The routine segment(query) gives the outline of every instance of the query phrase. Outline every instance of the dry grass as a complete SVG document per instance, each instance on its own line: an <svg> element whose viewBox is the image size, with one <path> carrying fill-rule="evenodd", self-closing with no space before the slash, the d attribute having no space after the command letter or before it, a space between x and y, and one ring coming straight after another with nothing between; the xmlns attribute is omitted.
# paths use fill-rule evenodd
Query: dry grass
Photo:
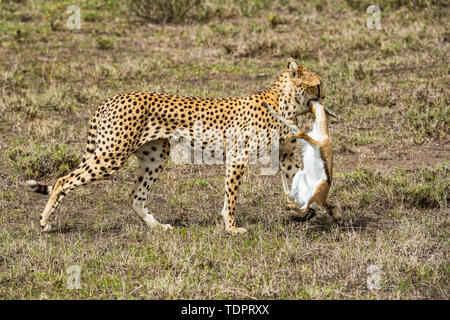
<svg viewBox="0 0 450 320"><path fill-rule="evenodd" d="M108 298L181 299L449 299L449 212L448 207L450 142L449 137L449 34L445 26L449 16L443 1L417 1L409 8L401 1L380 1L382 30L366 29L365 2L346 1L274 2L251 0L244 6L235 1L203 1L206 9L180 24L150 24L130 13L124 1L81 1L82 29L71 32L65 26L69 1L3 1L0 5L0 294L0 299ZM76 166L86 141L86 127L90 116L102 99L123 91L156 90L179 94L219 97L248 94L270 86L290 55L319 72L324 80L328 104L343 120L329 126L335 143L335 178L330 198L342 208L346 220L339 226L322 214L307 223L300 223L282 208L280 176L260 177L258 167L249 167L236 210L238 223L250 231L242 237L229 237L224 232L219 213L223 199L223 167L169 165L150 195L149 206L160 220L176 225L175 231L166 233L147 229L126 203L136 164L133 158L119 173L102 182L76 190L65 199L55 214L55 232L41 234L37 223L47 199L24 190L24 181L31 178L50 183ZM67 290L67 268L73 264L81 266L81 290ZM370 264L381 268L381 289L369 290L366 284ZM312 119L306 118L302 126L307 129Z"/></svg>

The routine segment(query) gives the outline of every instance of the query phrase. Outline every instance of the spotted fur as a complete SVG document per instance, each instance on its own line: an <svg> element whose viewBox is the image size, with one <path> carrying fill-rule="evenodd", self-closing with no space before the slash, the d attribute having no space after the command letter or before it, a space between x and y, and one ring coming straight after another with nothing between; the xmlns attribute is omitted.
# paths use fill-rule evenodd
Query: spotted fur
<svg viewBox="0 0 450 320"><path fill-rule="evenodd" d="M136 182L131 195L131 202L134 210L148 226L160 226L166 229L172 228L166 224L160 224L149 211L147 205L147 197L149 189L156 181L168 159L170 152L170 139L177 130L185 129L192 139L202 137L203 131L195 129L194 122L202 121L203 129L215 129L225 134L230 129L253 130L254 136L247 137L244 142L245 152L235 152L233 148L225 151L232 155L226 165L225 199L222 214L227 232L234 234L245 233L245 229L237 227L234 216L236 201L244 170L248 163L250 152L257 148L254 137L258 130L278 129L281 137L288 133L288 129L273 118L262 105L263 102L269 103L284 117L296 123L302 106L312 99L319 100L324 97L320 77L312 71L289 58L287 68L270 88L261 92L247 96L220 99L180 96L151 92L122 93L105 100L98 108L90 120L86 150L78 167L71 173L58 179L53 187L44 186L34 181L30 182L32 189L42 193L50 193L50 198L42 214L40 223L45 232L51 229L49 217L61 200L72 190L79 186L99 180L116 172L133 153L139 160ZM295 139L290 140L280 139L280 165L284 194L289 195L289 184L299 167L294 158ZM268 136L267 139L269 146L272 138ZM208 141L213 144L222 142ZM209 143L204 142L203 149Z"/></svg>

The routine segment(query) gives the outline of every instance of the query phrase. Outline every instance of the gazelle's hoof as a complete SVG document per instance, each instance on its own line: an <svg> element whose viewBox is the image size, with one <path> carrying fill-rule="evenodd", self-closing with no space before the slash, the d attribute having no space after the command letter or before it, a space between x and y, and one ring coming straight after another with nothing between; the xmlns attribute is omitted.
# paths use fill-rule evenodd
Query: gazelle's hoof
<svg viewBox="0 0 450 320"><path fill-rule="evenodd" d="M237 227L229 229L228 228L227 232L232 235L235 236L243 234L247 232L248 231L244 228L240 227Z"/></svg>
<svg viewBox="0 0 450 320"><path fill-rule="evenodd" d="M337 221L342 220L341 211L337 206L332 206L329 212L329 214L332 216L333 220Z"/></svg>
<svg viewBox="0 0 450 320"><path fill-rule="evenodd" d="M338 225L344 224L343 223L343 219L340 215L339 217L332 217L333 222L337 224Z"/></svg>
<svg viewBox="0 0 450 320"><path fill-rule="evenodd" d="M292 219L298 222L304 222L309 220L315 217L316 213L314 209L312 208L308 208L307 212L305 214L305 210L301 210L300 208L294 208L293 210L299 215L292 215Z"/></svg>
<svg viewBox="0 0 450 320"><path fill-rule="evenodd" d="M305 216L301 218L303 221L307 221L313 218L314 216L315 218L316 213L314 209L313 208L309 208Z"/></svg>

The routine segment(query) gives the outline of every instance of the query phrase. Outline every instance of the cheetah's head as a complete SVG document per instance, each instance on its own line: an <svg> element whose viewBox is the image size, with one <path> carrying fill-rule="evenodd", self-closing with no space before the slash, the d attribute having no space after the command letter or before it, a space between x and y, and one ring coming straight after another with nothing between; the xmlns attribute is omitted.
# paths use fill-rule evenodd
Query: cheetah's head
<svg viewBox="0 0 450 320"><path fill-rule="evenodd" d="M287 67L289 72L289 86L292 91L292 93L295 97L295 100L299 106L299 108L306 107L308 106L310 101L314 100L320 102L325 98L325 96L321 81L321 79L317 73L302 65L298 65L292 58L289 58Z"/></svg>

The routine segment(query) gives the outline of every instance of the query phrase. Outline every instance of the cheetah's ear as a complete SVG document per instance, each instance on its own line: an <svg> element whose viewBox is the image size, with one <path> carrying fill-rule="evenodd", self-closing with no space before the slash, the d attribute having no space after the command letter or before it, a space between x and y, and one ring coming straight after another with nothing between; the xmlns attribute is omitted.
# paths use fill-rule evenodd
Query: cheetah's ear
<svg viewBox="0 0 450 320"><path fill-rule="evenodd" d="M287 68L289 69L290 68L290 64L293 63L295 63L295 61L291 56L289 59L288 57L287 64Z"/></svg>
<svg viewBox="0 0 450 320"><path fill-rule="evenodd" d="M294 60L293 58L289 58L288 61L288 68L290 72L291 77L293 78L297 77L300 70L298 65Z"/></svg>

